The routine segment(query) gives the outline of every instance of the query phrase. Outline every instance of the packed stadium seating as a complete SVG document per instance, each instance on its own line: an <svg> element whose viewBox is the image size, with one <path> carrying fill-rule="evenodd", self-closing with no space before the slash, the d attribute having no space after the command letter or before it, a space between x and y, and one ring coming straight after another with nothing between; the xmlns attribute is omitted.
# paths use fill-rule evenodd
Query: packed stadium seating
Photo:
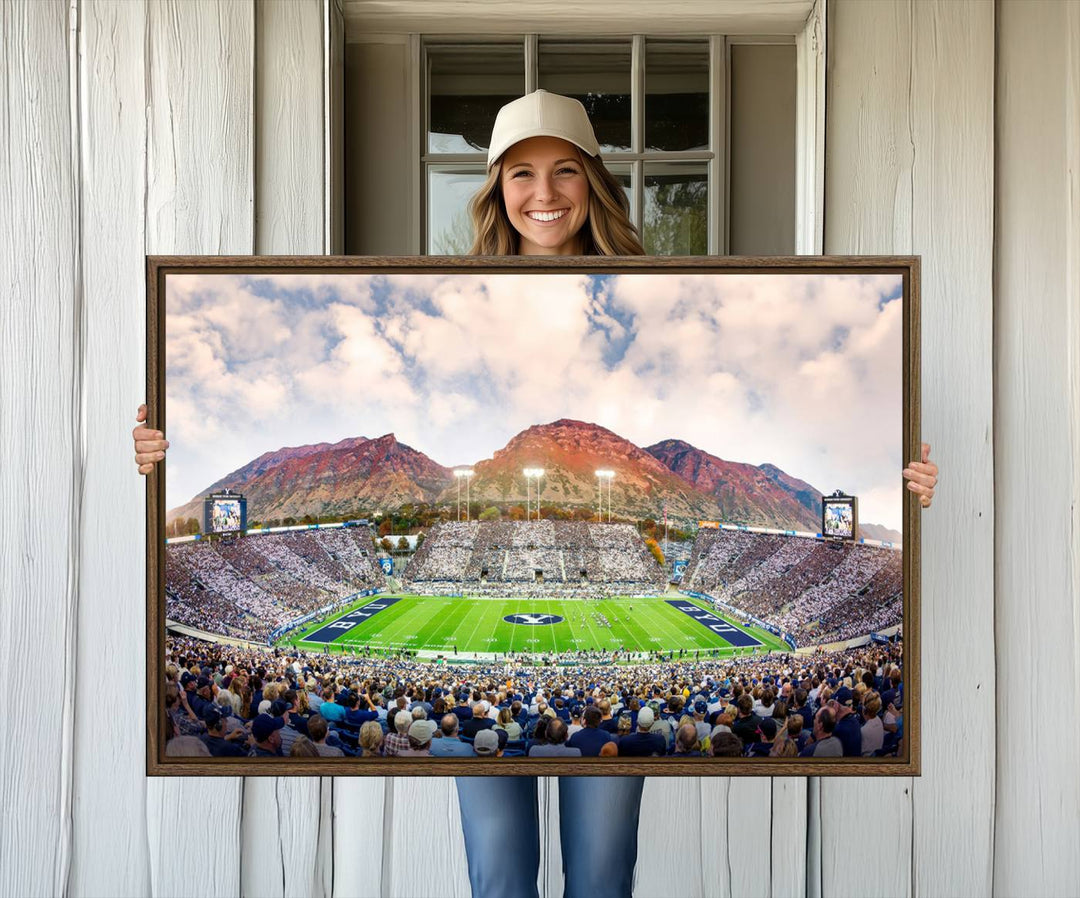
<svg viewBox="0 0 1080 898"><path fill-rule="evenodd" d="M385 576L375 560L368 530L344 528L248 535L229 540L199 541L166 545L166 618L220 635L262 641L278 626L360 591L385 586Z"/></svg>
<svg viewBox="0 0 1080 898"><path fill-rule="evenodd" d="M434 525L403 574L403 583L415 592L426 594L488 593L517 596L565 596L596 597L612 595L654 594L664 589L665 575L632 525L539 521L535 522L454 522Z"/></svg>
<svg viewBox="0 0 1080 898"><path fill-rule="evenodd" d="M890 548L785 535L718 529L702 529L698 534L681 586L715 597L732 606L774 624L792 635L799 645L820 644L842 640L898 625L902 619L902 552Z"/></svg>
<svg viewBox="0 0 1080 898"><path fill-rule="evenodd" d="M177 736L207 740L206 724L200 719L209 707L226 716L225 733L234 731L245 752L255 744L248 732L264 698L272 716L283 716L285 706L270 702L281 697L293 707L282 735L292 747L305 734L320 742L319 731L329 729L317 753L378 757L395 754L430 756L430 747L391 735L392 718L402 709L414 720L431 719L438 725L453 708L468 704L472 714L496 719L502 709L510 709L509 720L494 725L506 730L501 757L519 757L546 741L546 723L553 713L576 731L592 706L602 717L599 727L609 732L618 752L639 756L628 739L642 709L648 707L656 719L646 732L664 737L656 754L663 758L709 757L732 753L749 758L841 755L865 757L895 755L902 744L904 705L902 641L811 655L776 654L717 660L658 662L630 666L582 663L536 666L513 659L449 666L398 658L348 657L241 648L171 636L166 641L165 675L167 732L170 741ZM356 705L359 696L359 718L344 714L341 705ZM835 735L822 714L836 720ZM630 718L620 731L619 719Z"/></svg>

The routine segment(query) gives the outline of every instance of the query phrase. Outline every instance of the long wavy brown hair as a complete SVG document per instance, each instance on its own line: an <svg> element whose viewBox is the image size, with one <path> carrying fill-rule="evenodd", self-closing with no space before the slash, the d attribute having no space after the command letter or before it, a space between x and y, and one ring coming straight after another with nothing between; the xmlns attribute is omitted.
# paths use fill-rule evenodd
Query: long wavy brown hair
<svg viewBox="0 0 1080 898"><path fill-rule="evenodd" d="M644 250L635 227L629 219L629 203L621 184L604 165L599 155L595 157L579 152L579 157L590 188L587 219L580 232L583 239L582 255L644 255ZM519 255L520 236L511 223L506 212L501 189L501 177L504 155L490 168L486 181L469 202L468 210L473 225L474 239L469 255Z"/></svg>

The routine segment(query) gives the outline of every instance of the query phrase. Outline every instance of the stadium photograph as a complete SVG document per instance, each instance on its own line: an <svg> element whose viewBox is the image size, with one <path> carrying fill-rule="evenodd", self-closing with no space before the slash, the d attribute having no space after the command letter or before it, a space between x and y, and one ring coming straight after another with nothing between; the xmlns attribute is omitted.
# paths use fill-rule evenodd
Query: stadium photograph
<svg viewBox="0 0 1080 898"><path fill-rule="evenodd" d="M904 293L901 273L711 272L319 272L285 267L281 271L168 273L165 278L165 405L171 444L166 467L162 566L164 634L158 666L162 757L254 772L310 773L312 759L332 759L337 773L430 772L444 762L456 773L522 772L522 764L574 772L711 772L771 773L822 760L825 772L875 772L907 757L904 646L902 347Z"/></svg>

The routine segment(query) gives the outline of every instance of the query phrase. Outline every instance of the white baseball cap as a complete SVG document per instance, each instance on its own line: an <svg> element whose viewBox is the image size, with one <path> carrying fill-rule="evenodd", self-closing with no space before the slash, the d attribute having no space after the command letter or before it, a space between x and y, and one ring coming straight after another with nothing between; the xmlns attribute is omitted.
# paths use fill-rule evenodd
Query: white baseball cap
<svg viewBox="0 0 1080 898"><path fill-rule="evenodd" d="M487 161L489 169L507 149L524 139L537 136L550 136L567 140L591 156L597 156L600 148L584 107L578 100L540 89L508 103L499 110L493 127Z"/></svg>

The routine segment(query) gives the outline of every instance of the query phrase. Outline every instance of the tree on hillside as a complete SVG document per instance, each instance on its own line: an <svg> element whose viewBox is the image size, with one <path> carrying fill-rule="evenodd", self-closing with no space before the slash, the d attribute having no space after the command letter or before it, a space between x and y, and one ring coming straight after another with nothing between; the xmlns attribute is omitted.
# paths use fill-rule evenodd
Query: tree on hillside
<svg viewBox="0 0 1080 898"><path fill-rule="evenodd" d="M501 516L501 511L495 506L490 506L483 510L479 515L479 521L497 521Z"/></svg>
<svg viewBox="0 0 1080 898"><path fill-rule="evenodd" d="M393 547L391 542L389 538L384 536L379 545L384 551L388 553L392 551Z"/></svg>
<svg viewBox="0 0 1080 898"><path fill-rule="evenodd" d="M645 543L650 552L660 566L664 566L665 560L662 550L654 538L649 537L645 539Z"/></svg>
<svg viewBox="0 0 1080 898"><path fill-rule="evenodd" d="M409 541L405 536L401 536L398 541L397 548L404 551L409 549Z"/></svg>

